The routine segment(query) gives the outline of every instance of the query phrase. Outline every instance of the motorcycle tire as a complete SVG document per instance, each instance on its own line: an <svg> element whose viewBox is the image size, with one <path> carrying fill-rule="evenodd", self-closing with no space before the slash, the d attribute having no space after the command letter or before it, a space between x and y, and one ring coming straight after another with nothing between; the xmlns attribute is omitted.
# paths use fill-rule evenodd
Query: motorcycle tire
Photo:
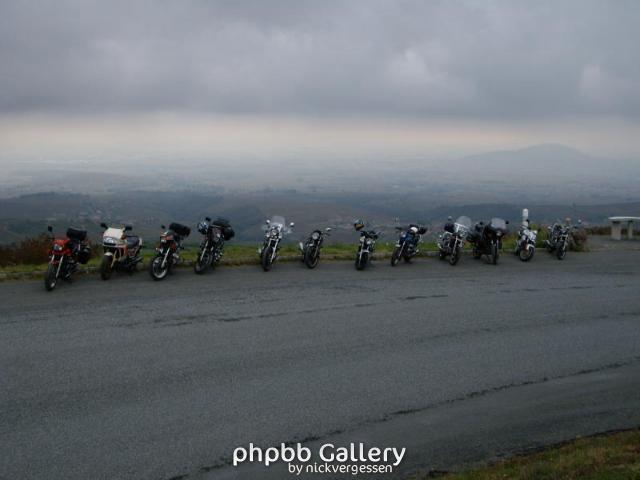
<svg viewBox="0 0 640 480"><path fill-rule="evenodd" d="M452 252L449 258L449 264L453 266L457 264L460 258L461 254L461 249L457 248L452 251Z"/></svg>
<svg viewBox="0 0 640 480"><path fill-rule="evenodd" d="M357 270L364 270L368 262L368 253L364 253L361 255L357 255L355 265Z"/></svg>
<svg viewBox="0 0 640 480"><path fill-rule="evenodd" d="M533 257L535 252L535 247L531 246L527 249L520 249L518 253L519 259L524 262L530 261Z"/></svg>
<svg viewBox="0 0 640 480"><path fill-rule="evenodd" d="M558 260L562 260L565 258L567 250L567 248L566 244L564 244L559 247L558 248L556 252L556 256Z"/></svg>
<svg viewBox="0 0 640 480"><path fill-rule="evenodd" d="M261 265L264 271L266 272L271 270L272 266L272 252L273 248L271 246L264 248L261 253Z"/></svg>
<svg viewBox="0 0 640 480"><path fill-rule="evenodd" d="M490 258L491 262L493 265L497 265L498 261L499 253L497 244L493 244L491 247L491 253Z"/></svg>
<svg viewBox="0 0 640 480"><path fill-rule="evenodd" d="M111 276L113 268L112 267L112 257L105 255L102 259L100 266L100 275L101 279L105 281L109 279Z"/></svg>
<svg viewBox="0 0 640 480"><path fill-rule="evenodd" d="M50 263L47 268L44 278L45 289L48 291L52 291L55 287L57 283L57 266Z"/></svg>
<svg viewBox="0 0 640 480"><path fill-rule="evenodd" d="M210 251L203 253L205 254L200 253L194 264L194 272L197 274L203 274L211 262L212 257Z"/></svg>
<svg viewBox="0 0 640 480"><path fill-rule="evenodd" d="M304 262L306 266L310 269L314 269L318 265L320 256L317 248L308 249L305 250L304 258Z"/></svg>
<svg viewBox="0 0 640 480"><path fill-rule="evenodd" d="M162 268L162 264L163 258L162 256L157 256L150 262L149 271L150 275L154 281L159 281L164 279L168 275L170 268L168 260L164 268Z"/></svg>
<svg viewBox="0 0 640 480"><path fill-rule="evenodd" d="M392 252L391 261L391 267L395 267L399 261L401 256L401 247L395 247L394 251Z"/></svg>

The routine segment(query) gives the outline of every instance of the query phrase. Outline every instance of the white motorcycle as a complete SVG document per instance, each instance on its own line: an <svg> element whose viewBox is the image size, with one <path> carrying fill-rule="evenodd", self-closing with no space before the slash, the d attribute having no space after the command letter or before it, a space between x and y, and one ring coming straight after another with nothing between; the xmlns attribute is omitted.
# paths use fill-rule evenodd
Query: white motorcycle
<svg viewBox="0 0 640 480"><path fill-rule="evenodd" d="M268 271L271 269L277 258L280 247L281 240L283 239L284 235L290 233L295 225L292 221L287 228L284 217L280 216L273 216L270 220L266 220L265 224L263 228L265 231L265 239L262 246L258 250L258 254L260 255L261 265L264 271Z"/></svg>
<svg viewBox="0 0 640 480"><path fill-rule="evenodd" d="M103 280L108 280L111 276L113 270L122 269L131 273L136 270L137 266L142 260L140 253L142 246L142 240L139 236L127 234L133 228L128 225L121 228L111 227L102 222L100 227L104 228L102 243L104 252L100 267L100 275Z"/></svg>
<svg viewBox="0 0 640 480"><path fill-rule="evenodd" d="M524 262L531 260L535 253L535 248L538 231L530 228L530 222L528 216L528 209L523 209L523 219L521 228L519 230L514 253Z"/></svg>

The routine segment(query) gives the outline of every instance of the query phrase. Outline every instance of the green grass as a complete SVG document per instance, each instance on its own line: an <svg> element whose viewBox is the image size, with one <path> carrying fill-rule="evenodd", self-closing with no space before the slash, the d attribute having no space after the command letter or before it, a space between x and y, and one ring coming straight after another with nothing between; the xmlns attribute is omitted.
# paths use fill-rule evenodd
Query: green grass
<svg viewBox="0 0 640 480"><path fill-rule="evenodd" d="M517 456L502 462L481 468L459 473L446 474L438 477L442 480L611 480L640 480L640 430L628 431L583 438L533 454ZM433 479L433 475L416 475L410 480Z"/></svg>

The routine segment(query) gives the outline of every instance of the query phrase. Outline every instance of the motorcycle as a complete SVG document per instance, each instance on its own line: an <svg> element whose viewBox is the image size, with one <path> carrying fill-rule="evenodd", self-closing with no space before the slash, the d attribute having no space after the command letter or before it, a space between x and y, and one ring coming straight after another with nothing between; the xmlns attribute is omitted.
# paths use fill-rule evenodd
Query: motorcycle
<svg viewBox="0 0 640 480"><path fill-rule="evenodd" d="M142 239L136 235L131 235L127 233L133 229L130 225L124 226L123 228L109 227L106 223L101 223L101 227L104 229L102 242L103 248L103 257L100 266L100 275L103 280L108 280L114 270L121 269L133 273L142 259L140 252L142 247Z"/></svg>
<svg viewBox="0 0 640 480"><path fill-rule="evenodd" d="M78 263L82 264L86 264L91 257L91 248L87 240L87 232L73 227L67 229L65 238L54 238L52 226L47 227L50 239L53 243L49 252L49 263L44 278L45 287L47 291L52 291L55 287L59 278L69 281L71 280L71 275L76 271Z"/></svg>
<svg viewBox="0 0 640 480"><path fill-rule="evenodd" d="M265 224L263 228L265 231L265 238L262 246L258 250L261 261L261 265L264 271L270 271L277 258L281 242L285 234L289 234L295 225L292 221L287 229L284 217L280 216L273 216L270 220L266 220Z"/></svg>
<svg viewBox="0 0 640 480"><path fill-rule="evenodd" d="M440 237L438 244L439 254L439 259L444 259L448 256L450 265L456 265L461 257L463 248L471 227L471 219L466 216L459 216L455 222L451 222L451 216L444 228L444 232Z"/></svg>
<svg viewBox="0 0 640 480"><path fill-rule="evenodd" d="M155 281L163 280L170 272L173 266L180 261L179 251L183 248L181 244L182 240L188 236L191 232L190 228L178 223L171 223L166 231L164 225L160 226L163 231L160 237L160 241L156 248L156 255L151 262L149 268L150 275Z"/></svg>
<svg viewBox="0 0 640 480"><path fill-rule="evenodd" d="M535 253L535 249L537 234L537 230L530 229L530 222L528 216L528 209L523 209L523 220L521 228L519 230L514 253L524 262L531 260Z"/></svg>
<svg viewBox="0 0 640 480"><path fill-rule="evenodd" d="M331 228L326 228L324 232L320 230L314 230L304 243L300 241L299 246L302 256L302 260L309 269L313 269L318 265L322 246L325 236L330 236Z"/></svg>
<svg viewBox="0 0 640 480"><path fill-rule="evenodd" d="M489 224L482 222L477 223L474 228L467 237L473 248L472 252L473 258L477 259L486 254L491 264L497 265L499 257L499 253L502 247L502 239L508 230L506 226L509 222L499 218L492 218Z"/></svg>
<svg viewBox="0 0 640 480"><path fill-rule="evenodd" d="M364 230L364 222L358 221L353 224L355 229L359 234L359 243L356 255L355 266L357 270L363 270L370 262L375 249L376 242L379 237L379 233L374 230Z"/></svg>
<svg viewBox="0 0 640 480"><path fill-rule="evenodd" d="M564 224L558 221L548 228L549 232L549 239L545 241L545 245L549 253L555 253L558 260L563 260L565 257L570 244L572 232L577 228L569 223L568 219Z"/></svg>
<svg viewBox="0 0 640 480"><path fill-rule="evenodd" d="M399 234L394 250L391 257L391 266L396 266L402 257L406 263L409 263L413 257L419 253L418 247L423 235L427 232L427 228L414 224L410 224L406 230L399 226L395 227Z"/></svg>
<svg viewBox="0 0 640 480"><path fill-rule="evenodd" d="M222 258L225 241L231 240L235 234L227 219L219 218L212 222L210 217L206 217L205 220L200 222L197 227L198 231L205 237L200 245L198 256L194 265L194 272L201 275L210 266L214 269Z"/></svg>

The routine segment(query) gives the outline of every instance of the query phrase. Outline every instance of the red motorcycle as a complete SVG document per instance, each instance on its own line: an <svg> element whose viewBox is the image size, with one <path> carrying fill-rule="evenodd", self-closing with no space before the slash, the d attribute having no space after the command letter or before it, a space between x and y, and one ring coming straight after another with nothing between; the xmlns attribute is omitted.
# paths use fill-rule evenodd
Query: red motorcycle
<svg viewBox="0 0 640 480"><path fill-rule="evenodd" d="M67 230L65 238L54 238L52 226L48 226L47 230L53 243L49 253L49 264L44 279L45 287L47 291L53 290L60 278L69 281L72 274L76 271L78 263L85 264L89 261L91 254L90 244L87 240L87 231L71 227Z"/></svg>

